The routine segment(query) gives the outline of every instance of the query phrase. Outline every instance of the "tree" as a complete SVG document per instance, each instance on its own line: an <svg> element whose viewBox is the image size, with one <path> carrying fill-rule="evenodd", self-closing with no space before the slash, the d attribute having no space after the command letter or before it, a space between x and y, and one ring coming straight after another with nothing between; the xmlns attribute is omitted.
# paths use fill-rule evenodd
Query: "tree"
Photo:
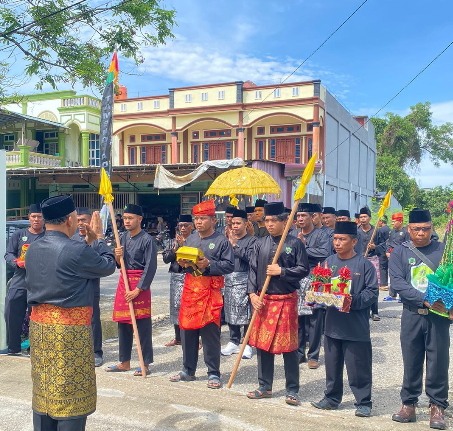
<svg viewBox="0 0 453 431"><path fill-rule="evenodd" d="M62 0L18 0L0 7L0 28L4 29L0 35L0 51L3 57L24 59L26 65L24 71L27 77L38 77L37 89L41 89L44 84L49 84L55 89L60 84L71 84L80 83L85 87L94 86L102 89L105 76L106 63L115 49L123 57L130 58L138 65L144 61L141 49L146 46L154 46L165 43L166 39L173 37L171 30L175 23L175 11L162 9L159 0L118 0L114 1ZM2 85L0 92L6 88Z"/></svg>
<svg viewBox="0 0 453 431"><path fill-rule="evenodd" d="M415 180L408 175L407 170L417 169L423 156L428 155L433 163L437 166L441 161L453 163L453 123L446 123L438 126L433 124L430 102L416 104L411 107L408 115L402 116L391 113L386 114L385 118L371 119L375 127L377 146L377 165L376 180L378 189L384 191L391 189L403 207L416 205L416 200L419 190Z"/></svg>

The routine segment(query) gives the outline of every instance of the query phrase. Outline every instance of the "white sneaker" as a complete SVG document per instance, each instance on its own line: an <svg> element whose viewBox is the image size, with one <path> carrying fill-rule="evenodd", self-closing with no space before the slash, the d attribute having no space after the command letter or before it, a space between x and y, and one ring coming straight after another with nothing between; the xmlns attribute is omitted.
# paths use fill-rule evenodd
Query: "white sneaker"
<svg viewBox="0 0 453 431"><path fill-rule="evenodd" d="M224 356L230 356L230 355L239 353L240 349L241 348L237 345L231 342L229 342L225 347L221 349L221 354Z"/></svg>
<svg viewBox="0 0 453 431"><path fill-rule="evenodd" d="M253 355L253 350L251 346L247 345L246 346L243 353L242 358L245 359L251 359Z"/></svg>

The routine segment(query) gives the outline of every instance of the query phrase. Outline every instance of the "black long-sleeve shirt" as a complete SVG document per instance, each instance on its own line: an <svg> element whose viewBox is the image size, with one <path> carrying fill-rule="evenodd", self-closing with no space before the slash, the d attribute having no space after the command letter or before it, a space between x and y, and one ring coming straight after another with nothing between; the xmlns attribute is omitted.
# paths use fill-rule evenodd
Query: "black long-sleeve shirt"
<svg viewBox="0 0 453 431"><path fill-rule="evenodd" d="M248 272L249 268L249 263L254 251L255 242L257 241L257 237L246 234L245 236L237 240L237 245L233 246L234 258L234 272Z"/></svg>
<svg viewBox="0 0 453 431"><path fill-rule="evenodd" d="M314 228L311 232L307 234L303 234L305 241L305 248L308 258L309 266L311 271L319 263L324 261L332 252L332 247L329 233L326 229L318 228Z"/></svg>
<svg viewBox="0 0 453 431"><path fill-rule="evenodd" d="M282 269L280 276L272 276L267 290L267 294L286 294L291 293L300 288L299 281L309 273L309 267L307 254L304 246L301 240L292 236L287 236L277 263ZM248 282L248 293L258 293L263 287L266 277L267 266L271 264L279 243L281 236L274 237L270 235L256 242L254 252L250 260L250 268Z"/></svg>

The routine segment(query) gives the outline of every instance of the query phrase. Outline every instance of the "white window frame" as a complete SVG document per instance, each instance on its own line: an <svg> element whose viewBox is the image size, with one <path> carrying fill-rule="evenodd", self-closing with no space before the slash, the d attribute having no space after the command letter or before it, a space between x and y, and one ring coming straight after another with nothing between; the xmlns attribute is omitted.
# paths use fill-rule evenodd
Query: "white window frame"
<svg viewBox="0 0 453 431"><path fill-rule="evenodd" d="M223 90L219 90L218 93L218 100L224 100L225 98L225 91Z"/></svg>
<svg viewBox="0 0 453 431"><path fill-rule="evenodd" d="M292 90L292 96L294 97L298 97L299 95L299 87L293 87Z"/></svg>
<svg viewBox="0 0 453 431"><path fill-rule="evenodd" d="M262 99L262 91L260 90L256 90L255 93L255 100L259 100Z"/></svg>
<svg viewBox="0 0 453 431"><path fill-rule="evenodd" d="M275 98L280 98L281 96L281 89L279 88L275 88L273 92L274 99Z"/></svg>
<svg viewBox="0 0 453 431"><path fill-rule="evenodd" d="M201 100L204 101L208 101L208 92L205 92L201 93Z"/></svg>
<svg viewBox="0 0 453 431"><path fill-rule="evenodd" d="M185 97L185 103L191 103L192 101L192 95L190 94L186 94Z"/></svg>
<svg viewBox="0 0 453 431"><path fill-rule="evenodd" d="M160 101L158 100L154 100L153 105L154 109L160 109Z"/></svg>
<svg viewBox="0 0 453 431"><path fill-rule="evenodd" d="M120 107L120 111L123 112L127 112L127 105L125 103L121 103Z"/></svg>
<svg viewBox="0 0 453 431"><path fill-rule="evenodd" d="M143 110L143 103L144 102L140 101L138 102L137 103L137 110L139 111Z"/></svg>

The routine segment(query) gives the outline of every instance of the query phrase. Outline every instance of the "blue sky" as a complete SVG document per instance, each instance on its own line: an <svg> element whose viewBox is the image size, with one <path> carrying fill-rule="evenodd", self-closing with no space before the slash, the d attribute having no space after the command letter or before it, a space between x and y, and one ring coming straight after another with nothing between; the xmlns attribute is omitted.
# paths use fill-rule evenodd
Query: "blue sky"
<svg viewBox="0 0 453 431"><path fill-rule="evenodd" d="M144 49L144 64L138 68L120 57L121 83L127 86L130 97L166 94L171 87L240 80L251 80L258 84L276 84L287 78L364 0L164 0L163 7L176 9L178 26L174 28L175 39L163 46ZM453 0L437 0L430 2L423 0L368 0L352 18L327 41L287 82L309 79L319 79L352 114L372 116L453 40ZM453 122L453 45L382 112L407 113L410 106L420 102L431 101L434 122ZM434 167L425 159L419 172L413 173L423 187L453 183L450 166Z"/></svg>

